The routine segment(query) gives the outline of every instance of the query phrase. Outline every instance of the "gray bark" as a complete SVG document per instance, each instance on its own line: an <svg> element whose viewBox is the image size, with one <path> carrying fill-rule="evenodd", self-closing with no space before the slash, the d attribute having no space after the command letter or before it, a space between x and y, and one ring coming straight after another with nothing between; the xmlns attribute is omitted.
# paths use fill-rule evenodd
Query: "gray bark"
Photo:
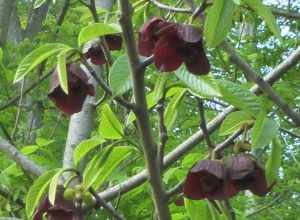
<svg viewBox="0 0 300 220"><path fill-rule="evenodd" d="M15 5L15 0L0 0L0 46L2 46L4 45L6 41L9 28L10 18L11 13L14 3Z"/></svg>
<svg viewBox="0 0 300 220"><path fill-rule="evenodd" d="M8 32L7 39L10 42L17 43L21 41L22 39L22 30L18 14L17 9L17 7L15 3L12 7L12 8L10 16Z"/></svg>

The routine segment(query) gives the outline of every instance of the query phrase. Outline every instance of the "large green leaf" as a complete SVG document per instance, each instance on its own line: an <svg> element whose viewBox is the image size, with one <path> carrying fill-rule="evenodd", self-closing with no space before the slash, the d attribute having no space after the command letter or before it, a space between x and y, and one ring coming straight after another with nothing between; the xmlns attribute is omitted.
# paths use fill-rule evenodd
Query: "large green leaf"
<svg viewBox="0 0 300 220"><path fill-rule="evenodd" d="M204 220L208 219L212 220L212 216L213 217L210 209L206 200L193 200L187 199L185 198L184 200L185 208L190 219L191 220Z"/></svg>
<svg viewBox="0 0 300 220"><path fill-rule="evenodd" d="M279 169L281 165L282 155L282 144L279 138L278 137L274 137L272 141L272 150L266 165L266 173L268 185L271 185L277 178Z"/></svg>
<svg viewBox="0 0 300 220"><path fill-rule="evenodd" d="M228 135L231 134L239 129L244 125L246 124L250 124L254 121L253 120L249 114L243 111L237 111L229 114L222 123L222 124L219 131L219 135L222 136Z"/></svg>
<svg viewBox="0 0 300 220"><path fill-rule="evenodd" d="M19 81L26 75L31 71L38 65L51 56L55 54L61 52L59 51L70 49L70 47L64 44L56 43L48 43L34 50L26 56L25 57L21 62L18 67L16 72L14 81L15 83Z"/></svg>
<svg viewBox="0 0 300 220"><path fill-rule="evenodd" d="M267 117L265 113L261 112L263 113L260 113L256 120L252 130L252 147L255 148L262 148L269 144L271 141L276 135L278 131L279 127L278 123L272 119Z"/></svg>
<svg viewBox="0 0 300 220"><path fill-rule="evenodd" d="M130 71L128 56L127 55L123 55L119 57L118 57L116 61L113 64L110 70L109 75L109 82L113 95L113 96L117 96L121 95L126 92L132 88L132 83Z"/></svg>
<svg viewBox="0 0 300 220"><path fill-rule="evenodd" d="M100 121L101 120L99 128L100 137L101 136L107 139L118 139L122 138L124 134L122 125L115 114L113 112L108 104L104 104L102 107L101 117Z"/></svg>
<svg viewBox="0 0 300 220"><path fill-rule="evenodd" d="M109 147L102 151L93 158L89 163L84 171L83 178L83 183L86 188L90 187L91 185L94 189L98 189L107 179L112 173L116 167L132 153L133 148L126 146L118 146L116 147Z"/></svg>
<svg viewBox="0 0 300 220"><path fill-rule="evenodd" d="M257 14L263 18L269 28L274 34L277 38L281 39L281 34L280 29L276 22L276 20L269 7L268 7L264 5L263 4L261 0L241 0L245 3L257 13L255 14Z"/></svg>
<svg viewBox="0 0 300 220"><path fill-rule="evenodd" d="M204 97L216 97L221 96L218 86L215 80L212 75L198 77L190 73L183 67L182 67L175 72L176 76L181 80L197 94Z"/></svg>
<svg viewBox="0 0 300 220"><path fill-rule="evenodd" d="M165 110L164 116L165 124L168 130L170 130L175 121L177 117L177 109L178 105L183 97L187 89L181 88L181 90L179 90L177 94L172 97Z"/></svg>
<svg viewBox="0 0 300 220"><path fill-rule="evenodd" d="M242 110L250 114L255 117L258 115L261 110L262 106L258 97L256 96L248 90L243 88L239 85L230 81L224 80L220 80L219 82L219 86L224 100L237 108Z"/></svg>
<svg viewBox="0 0 300 220"><path fill-rule="evenodd" d="M42 198L45 194L46 192L52 177L59 171L59 169L56 169L46 172L37 178L33 184L30 188L26 196L26 201L25 205L26 213L28 218L31 219L32 215L34 214L35 210Z"/></svg>
<svg viewBox="0 0 300 220"><path fill-rule="evenodd" d="M83 28L80 32L78 38L78 45L80 46L88 41L95 39L96 37L100 37L106 35L112 34L121 33L121 29L119 25L115 24L94 23L93 23Z"/></svg>
<svg viewBox="0 0 300 220"><path fill-rule="evenodd" d="M54 205L56 196L57 188L59 181L59 179L61 175L64 171L64 169L59 169L56 174L52 177L50 182L49 184L48 197L51 204Z"/></svg>
<svg viewBox="0 0 300 220"><path fill-rule="evenodd" d="M231 0L217 0L212 2L214 3L208 12L207 20L206 18L204 29L204 35L206 39L207 44L211 47L215 47L222 42L227 35L230 30L232 23L234 11L234 2Z"/></svg>
<svg viewBox="0 0 300 220"><path fill-rule="evenodd" d="M102 144L105 140L102 138L98 136L90 139L84 140L75 148L74 152L73 156L74 155L73 159L74 161L74 165L77 166L83 157L84 157L93 149L100 144Z"/></svg>

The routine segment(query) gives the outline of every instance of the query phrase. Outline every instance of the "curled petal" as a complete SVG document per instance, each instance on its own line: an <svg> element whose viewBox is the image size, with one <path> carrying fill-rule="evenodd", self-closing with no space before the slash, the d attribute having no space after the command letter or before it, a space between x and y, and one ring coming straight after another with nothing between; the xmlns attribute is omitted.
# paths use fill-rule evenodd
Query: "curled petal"
<svg viewBox="0 0 300 220"><path fill-rule="evenodd" d="M271 189L273 185L272 185L269 187L268 187L266 178L265 173L265 172L261 167L257 166L256 165L254 177L253 183L252 181L249 187L249 190L254 194L258 196L265 196Z"/></svg>
<svg viewBox="0 0 300 220"><path fill-rule="evenodd" d="M48 96L55 104L61 111L68 115L72 115L73 114L81 111L82 107L87 95L91 95L91 96L95 95L94 86L88 83L88 79L86 73L76 64L71 64L67 66L69 94L65 94L61 88L59 83L58 74L57 70L54 71L52 75L51 85L49 91Z"/></svg>
<svg viewBox="0 0 300 220"><path fill-rule="evenodd" d="M153 54L154 46L155 48L155 43L157 42L158 38L156 35L156 32L166 23L163 19L156 17L154 17L149 21L144 24L141 29L139 33L139 38L138 45L139 53L144 56L149 56Z"/></svg>
<svg viewBox="0 0 300 220"><path fill-rule="evenodd" d="M179 68L182 63L182 59L180 55L176 49L181 42L175 39L163 37L161 37L157 43L156 43L154 51L154 61L155 65L159 71L166 72L170 72L175 70Z"/></svg>
<svg viewBox="0 0 300 220"><path fill-rule="evenodd" d="M177 37L185 42L190 43L196 43L202 40L201 32L200 29L197 28L191 25L176 24Z"/></svg>
<svg viewBox="0 0 300 220"><path fill-rule="evenodd" d="M229 198L237 194L239 190L230 182L226 181L225 169L223 165L220 161L212 160L202 160L195 166L191 169L185 181L183 188L183 194L188 198L197 200L202 199L217 199L217 200Z"/></svg>
<svg viewBox="0 0 300 220"><path fill-rule="evenodd" d="M255 162L250 156L246 155L237 155L239 156L235 156L230 159L228 172L231 179L236 180L242 179L248 177L253 174L254 174L255 168Z"/></svg>
<svg viewBox="0 0 300 220"><path fill-rule="evenodd" d="M196 75L204 75L209 73L210 69L210 65L201 41L198 41L200 42L186 44L179 49L180 53L183 59L188 71Z"/></svg>
<svg viewBox="0 0 300 220"><path fill-rule="evenodd" d="M122 37L118 35L106 35L105 38L105 40L109 48L109 50L121 50L122 46Z"/></svg>

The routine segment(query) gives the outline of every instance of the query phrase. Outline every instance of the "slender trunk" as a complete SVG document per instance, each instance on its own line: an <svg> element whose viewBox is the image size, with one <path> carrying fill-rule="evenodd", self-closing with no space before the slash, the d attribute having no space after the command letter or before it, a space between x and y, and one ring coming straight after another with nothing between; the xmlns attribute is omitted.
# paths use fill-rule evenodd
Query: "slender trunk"
<svg viewBox="0 0 300 220"><path fill-rule="evenodd" d="M8 33L10 20L10 17L13 6L15 4L15 0L0 0L0 47L4 45L6 41Z"/></svg>

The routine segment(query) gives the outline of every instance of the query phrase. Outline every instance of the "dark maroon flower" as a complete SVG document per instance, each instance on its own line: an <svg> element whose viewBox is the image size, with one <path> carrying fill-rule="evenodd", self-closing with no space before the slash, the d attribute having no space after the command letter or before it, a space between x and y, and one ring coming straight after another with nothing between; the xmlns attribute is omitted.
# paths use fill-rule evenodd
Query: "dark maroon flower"
<svg viewBox="0 0 300 220"><path fill-rule="evenodd" d="M87 58L85 59L90 59L93 64L97 65L101 65L105 64L106 60L102 49L100 45L96 44L97 45L92 45L84 55ZM108 35L104 36L106 42L109 50L120 50L122 46L122 37L118 35Z"/></svg>
<svg viewBox="0 0 300 220"><path fill-rule="evenodd" d="M226 171L224 166L222 162L217 160L203 160L198 162L190 171L185 181L183 188L183 193L187 198L196 200L201 199L214 199L219 200L229 198L237 194L239 191L232 183L231 181L227 181Z"/></svg>
<svg viewBox="0 0 300 220"><path fill-rule="evenodd" d="M65 200L63 197L63 189L59 188L57 191L56 197L54 205L51 204L47 196L43 199L36 211L33 217L33 220L41 220L43 219L43 215L46 215L47 219L50 220L83 220L84 218L82 213L77 210L73 202Z"/></svg>
<svg viewBox="0 0 300 220"><path fill-rule="evenodd" d="M156 66L160 71L170 72L179 68L184 62L188 70L188 71L194 74L199 75L207 74L210 70L210 66L203 47L202 37L200 30L190 25L185 25L164 21L163 19L155 17L145 24L140 31L139 36L139 44L138 42L139 53L144 56L149 56L154 54L154 62Z"/></svg>
<svg viewBox="0 0 300 220"><path fill-rule="evenodd" d="M239 190L244 190L248 189L249 190L254 194L259 196L263 196L267 194L270 190L271 187L268 187L264 169L258 164L252 156L244 154L245 155L238 155L234 156L229 160L228 167L228 173L229 177L234 183L236 185L241 189Z"/></svg>
<svg viewBox="0 0 300 220"><path fill-rule="evenodd" d="M64 93L64 92L60 86L57 69L53 72L52 77L50 88L48 93L48 97L54 102L57 107L67 115L71 115L81 111L84 101L88 95L95 96L94 86L88 83L88 78L85 72L81 69L79 65L73 63L67 65L68 85L68 94Z"/></svg>

